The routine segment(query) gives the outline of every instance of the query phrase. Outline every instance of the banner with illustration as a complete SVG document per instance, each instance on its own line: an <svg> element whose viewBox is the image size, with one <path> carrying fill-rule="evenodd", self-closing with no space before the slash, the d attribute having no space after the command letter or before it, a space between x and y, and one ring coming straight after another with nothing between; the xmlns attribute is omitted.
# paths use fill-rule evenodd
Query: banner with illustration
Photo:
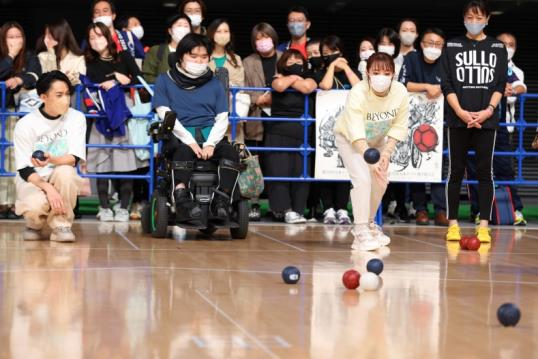
<svg viewBox="0 0 538 359"><path fill-rule="evenodd" d="M444 101L443 97L431 100L422 93L410 93L409 121L408 125L409 131L407 140L399 143L391 158L391 164L389 168L389 180L396 182L440 182L442 173L443 145L443 125ZM333 130L335 121L343 110L347 97L348 91L335 91L318 92L316 102L316 142L315 177L319 179L350 179L336 148Z"/></svg>

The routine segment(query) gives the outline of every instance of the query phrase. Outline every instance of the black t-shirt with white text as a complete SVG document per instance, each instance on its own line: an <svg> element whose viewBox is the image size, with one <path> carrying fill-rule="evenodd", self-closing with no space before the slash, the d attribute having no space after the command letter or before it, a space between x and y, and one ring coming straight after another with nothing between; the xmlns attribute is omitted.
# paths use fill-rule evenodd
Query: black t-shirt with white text
<svg viewBox="0 0 538 359"><path fill-rule="evenodd" d="M461 36L448 41L441 60L442 68L442 87L445 97L452 93L456 94L462 109L471 112L478 112L487 108L494 92L504 93L505 85L507 81L507 69L508 65L506 48L503 43L489 36L480 41L472 40L465 36ZM458 117L453 109L448 105L447 120L448 127L466 127L465 123ZM482 124L482 128L497 129L499 121L499 111L494 111L493 115Z"/></svg>

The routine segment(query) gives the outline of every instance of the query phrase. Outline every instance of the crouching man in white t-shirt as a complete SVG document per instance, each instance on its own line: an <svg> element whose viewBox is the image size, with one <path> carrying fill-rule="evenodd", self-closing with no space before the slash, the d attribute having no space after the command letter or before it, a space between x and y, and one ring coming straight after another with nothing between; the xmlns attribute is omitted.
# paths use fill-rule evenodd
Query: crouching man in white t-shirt
<svg viewBox="0 0 538 359"><path fill-rule="evenodd" d="M14 133L14 148L17 168L16 187L17 192L16 213L25 217L26 227L23 236L24 240L42 240L42 231L47 224L52 230L50 240L60 242L73 242L75 237L71 230L74 215L73 211L81 182L75 167L79 161L84 161L86 156L85 142L86 126L85 116L80 112L70 108L71 84L67 76L59 71L52 71L42 75L37 82L37 92L43 102L40 108L20 119L16 125ZM40 156L34 151L42 151Z"/></svg>

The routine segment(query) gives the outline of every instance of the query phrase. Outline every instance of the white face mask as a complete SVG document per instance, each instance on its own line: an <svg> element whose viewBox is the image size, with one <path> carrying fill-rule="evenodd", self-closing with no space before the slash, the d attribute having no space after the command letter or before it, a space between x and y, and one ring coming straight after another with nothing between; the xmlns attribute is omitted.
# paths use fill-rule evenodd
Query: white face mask
<svg viewBox="0 0 538 359"><path fill-rule="evenodd" d="M368 60L369 57L375 53L375 51L373 50L365 50L360 52L360 60L364 61Z"/></svg>
<svg viewBox="0 0 538 359"><path fill-rule="evenodd" d="M222 46L226 46L230 41L230 33L216 33L214 36L214 42L219 45Z"/></svg>
<svg viewBox="0 0 538 359"><path fill-rule="evenodd" d="M173 27L172 30L172 40L173 38L174 42L179 43L183 38L185 36L189 33L190 33L190 29L186 27Z"/></svg>
<svg viewBox="0 0 538 359"><path fill-rule="evenodd" d="M105 37L103 36L99 36L101 37L96 37L90 44L93 50L99 53L101 52L107 48L108 43Z"/></svg>
<svg viewBox="0 0 538 359"><path fill-rule="evenodd" d="M195 15L188 15L191 21L191 25L194 27L198 27L201 23L202 22L202 18L201 15L197 14L193 14Z"/></svg>
<svg viewBox="0 0 538 359"><path fill-rule="evenodd" d="M515 49L513 48L511 48L507 47L508 59L508 61L512 60L513 57L515 53Z"/></svg>
<svg viewBox="0 0 538 359"><path fill-rule="evenodd" d="M93 19L93 22L96 23L100 22L104 24L105 26L109 27L112 25L113 21L112 17L107 15L108 16L99 16Z"/></svg>
<svg viewBox="0 0 538 359"><path fill-rule="evenodd" d="M144 35L144 30L142 26L136 26L132 28L131 31L138 39L142 39Z"/></svg>
<svg viewBox="0 0 538 359"><path fill-rule="evenodd" d="M406 46L409 46L413 45L413 44L416 39L416 34L411 32L401 32L400 35L400 39L402 43Z"/></svg>
<svg viewBox="0 0 538 359"><path fill-rule="evenodd" d="M391 76L379 75L371 75L373 76L369 76L370 82L370 84L374 91L378 93L382 93L386 91L390 86L392 82L392 78Z"/></svg>
<svg viewBox="0 0 538 359"><path fill-rule="evenodd" d="M201 64L189 61L185 61L185 70L190 74L194 76L200 76L207 72L208 67L208 63L203 63Z"/></svg>
<svg viewBox="0 0 538 359"><path fill-rule="evenodd" d="M393 56L395 52L395 46L393 45L379 45L378 47L378 51L384 53L388 54L389 56Z"/></svg>
<svg viewBox="0 0 538 359"><path fill-rule="evenodd" d="M423 49L423 53L426 58L431 61L435 61L441 56L442 52L442 50L438 48L432 47L426 47Z"/></svg>

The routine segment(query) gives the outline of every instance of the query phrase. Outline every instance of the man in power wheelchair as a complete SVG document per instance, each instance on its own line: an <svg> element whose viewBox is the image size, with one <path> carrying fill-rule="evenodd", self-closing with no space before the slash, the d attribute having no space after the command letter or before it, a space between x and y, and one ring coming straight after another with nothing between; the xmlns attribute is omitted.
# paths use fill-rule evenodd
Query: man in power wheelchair
<svg viewBox="0 0 538 359"><path fill-rule="evenodd" d="M177 63L167 73L160 75L155 84L154 106L159 117L163 120L150 128L154 141L163 141L162 151L158 158L156 165L159 181L151 202L144 211L143 222L144 231L156 237L166 237L168 224L176 225L186 228L196 228L207 234L211 234L218 228L230 228L232 238L244 239L248 231L248 205L246 200L240 196L237 180L241 167L238 150L228 142L224 135L228 126L228 98L221 83L213 75L207 65L209 61L209 42L205 37L195 34L187 34L178 45L176 53Z"/></svg>

